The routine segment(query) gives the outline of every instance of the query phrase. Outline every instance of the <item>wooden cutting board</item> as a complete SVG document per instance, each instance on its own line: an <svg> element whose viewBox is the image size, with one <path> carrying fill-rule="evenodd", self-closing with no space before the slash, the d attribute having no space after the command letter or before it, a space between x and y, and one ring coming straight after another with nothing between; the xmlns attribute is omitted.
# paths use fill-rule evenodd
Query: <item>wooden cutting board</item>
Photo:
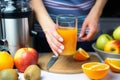
<svg viewBox="0 0 120 80"><path fill-rule="evenodd" d="M87 62L90 62L95 61L100 62L100 59L96 56L92 54L90 54L90 58L84 61L75 61L73 58L73 56L59 56L58 60L55 62L49 70L49 72L59 73L66 74L70 74L81 73L82 72L81 65ZM47 66L47 65L52 55L52 53L45 53L47 54L43 54L42 56L39 56L38 64L40 67L42 69L48 71L46 70Z"/></svg>

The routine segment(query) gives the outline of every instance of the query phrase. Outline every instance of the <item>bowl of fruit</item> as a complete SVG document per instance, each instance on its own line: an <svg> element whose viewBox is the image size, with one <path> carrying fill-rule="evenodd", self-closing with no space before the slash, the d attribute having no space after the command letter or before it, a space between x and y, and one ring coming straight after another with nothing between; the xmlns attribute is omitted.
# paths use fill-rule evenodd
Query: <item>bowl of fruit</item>
<svg viewBox="0 0 120 80"><path fill-rule="evenodd" d="M98 53L99 56L100 54L100 56L103 60L107 58L120 58L120 54L115 53L111 52L107 52L99 49L97 48L95 43L93 43L92 46L96 53Z"/></svg>
<svg viewBox="0 0 120 80"><path fill-rule="evenodd" d="M100 55L103 60L106 58L120 58L120 26L116 27L113 31L113 32L112 36L108 34L104 33L100 35L97 39L95 43L92 44L92 47L95 51L96 52Z"/></svg>

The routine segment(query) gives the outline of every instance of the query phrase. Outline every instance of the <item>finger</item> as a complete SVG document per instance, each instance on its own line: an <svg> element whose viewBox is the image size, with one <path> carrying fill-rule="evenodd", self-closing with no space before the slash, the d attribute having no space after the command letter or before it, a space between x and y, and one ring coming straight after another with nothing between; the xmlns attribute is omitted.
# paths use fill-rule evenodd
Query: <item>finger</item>
<svg viewBox="0 0 120 80"><path fill-rule="evenodd" d="M62 49L58 48L55 46L51 44L50 45L50 46L53 52L56 56L60 55L62 53Z"/></svg>
<svg viewBox="0 0 120 80"><path fill-rule="evenodd" d="M57 43L57 47L60 47L58 48L63 50L64 48L63 44L60 42L63 42L63 39L55 30L52 34L53 38L50 38L53 40L50 40L55 42L53 42L55 46Z"/></svg>
<svg viewBox="0 0 120 80"><path fill-rule="evenodd" d="M53 52L54 51L56 53L61 53L64 48L63 44L61 43L57 40L55 40L57 39L52 36L54 35L48 34L50 35L46 35L47 39L48 42Z"/></svg>
<svg viewBox="0 0 120 80"><path fill-rule="evenodd" d="M53 35L58 41L63 42L63 38L56 32L58 31L55 31L52 33Z"/></svg>
<svg viewBox="0 0 120 80"><path fill-rule="evenodd" d="M80 31L79 38L80 38L84 36L86 32L87 24L84 22Z"/></svg>
<svg viewBox="0 0 120 80"><path fill-rule="evenodd" d="M53 54L56 54L54 55L59 56L59 53L55 51L55 50L51 48L53 52Z"/></svg>
<svg viewBox="0 0 120 80"><path fill-rule="evenodd" d="M89 41L93 39L97 33L98 31L98 29L94 28L93 28L89 30L88 34L84 37L80 38L85 41Z"/></svg>

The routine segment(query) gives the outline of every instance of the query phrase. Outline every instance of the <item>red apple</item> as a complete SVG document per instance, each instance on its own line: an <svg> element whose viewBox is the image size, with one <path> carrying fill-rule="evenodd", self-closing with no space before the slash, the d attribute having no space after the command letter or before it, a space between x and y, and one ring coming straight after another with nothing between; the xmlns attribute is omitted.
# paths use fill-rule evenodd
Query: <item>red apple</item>
<svg viewBox="0 0 120 80"><path fill-rule="evenodd" d="M17 68L19 72L24 72L27 67L32 64L37 64L38 60L38 52L33 48L29 48L31 47L27 48L21 48L17 50L14 56L15 67Z"/></svg>
<svg viewBox="0 0 120 80"><path fill-rule="evenodd" d="M113 40L109 41L105 44L104 49L104 51L113 53L118 54L120 54L120 41L116 40Z"/></svg>

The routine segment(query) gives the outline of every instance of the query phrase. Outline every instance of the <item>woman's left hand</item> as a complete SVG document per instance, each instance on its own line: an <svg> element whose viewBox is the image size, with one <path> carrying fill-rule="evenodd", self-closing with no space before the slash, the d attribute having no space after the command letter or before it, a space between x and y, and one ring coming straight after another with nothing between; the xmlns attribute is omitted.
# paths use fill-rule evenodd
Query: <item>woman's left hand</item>
<svg viewBox="0 0 120 80"><path fill-rule="evenodd" d="M98 20L96 17L95 19L93 15L88 15L84 21L79 35L79 39L83 41L89 41L93 39L95 37L99 30L98 25ZM87 30L87 34L86 32Z"/></svg>

